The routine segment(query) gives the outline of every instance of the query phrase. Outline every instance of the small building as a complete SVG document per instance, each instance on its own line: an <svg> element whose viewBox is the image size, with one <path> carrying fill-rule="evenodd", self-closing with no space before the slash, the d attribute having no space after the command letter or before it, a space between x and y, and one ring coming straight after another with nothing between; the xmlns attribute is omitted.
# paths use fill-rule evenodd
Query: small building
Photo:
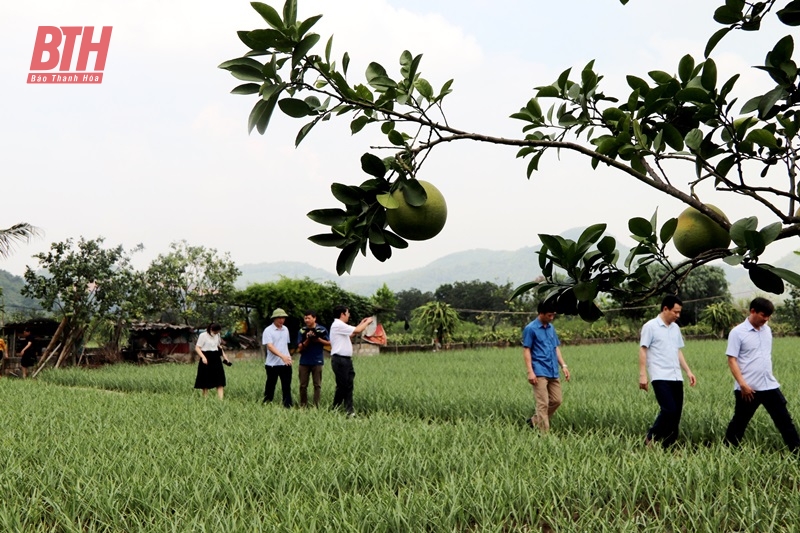
<svg viewBox="0 0 800 533"><path fill-rule="evenodd" d="M190 326L165 323L132 323L129 328L130 333L128 347L122 351L124 360L138 361L142 359L160 359L187 360L191 358L190 353L195 337L194 329Z"/></svg>
<svg viewBox="0 0 800 533"><path fill-rule="evenodd" d="M27 329L30 333L29 339L32 343L32 349L38 358L48 345L59 326L59 322L53 319L47 318L38 318L20 322L7 323L0 328L0 333L6 341L8 350L8 358L5 362L2 369L3 374L13 371L19 368L19 360L18 351L25 347L19 339L22 333Z"/></svg>

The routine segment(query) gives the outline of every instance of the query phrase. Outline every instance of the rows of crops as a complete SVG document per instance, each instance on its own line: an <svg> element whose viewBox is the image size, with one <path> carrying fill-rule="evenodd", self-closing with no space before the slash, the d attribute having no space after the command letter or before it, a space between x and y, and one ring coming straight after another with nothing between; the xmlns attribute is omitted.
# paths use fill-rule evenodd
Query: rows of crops
<svg viewBox="0 0 800 533"><path fill-rule="evenodd" d="M786 452L766 413L757 413L742 448L730 451L719 442L732 410L731 382L724 359L724 342L690 342L685 351L700 384L687 392L681 444L667 452L642 447L642 438L657 409L652 395L637 390L636 344L572 347L563 349L574 379L564 387L565 401L548 436L537 435L521 423L534 407L519 349L391 355L356 360L356 407L361 416L353 421L326 409L288 410L259 404L265 374L259 362L238 362L228 372L229 383L223 403L192 390L194 367L187 365L140 367L122 365L89 371L74 369L44 373L38 381L0 380L0 401L6 406L0 446L5 452L0 487L0 531L621 531L794 531L800 515L800 469L797 459ZM800 414L800 362L796 356L800 340L776 339L775 369L794 414ZM332 375L326 367L322 403L329 405L333 391Z"/></svg>

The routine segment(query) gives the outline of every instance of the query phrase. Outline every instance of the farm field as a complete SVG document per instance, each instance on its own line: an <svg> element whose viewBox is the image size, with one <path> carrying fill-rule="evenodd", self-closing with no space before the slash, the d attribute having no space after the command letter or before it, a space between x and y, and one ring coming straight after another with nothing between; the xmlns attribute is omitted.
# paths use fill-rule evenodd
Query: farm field
<svg viewBox="0 0 800 533"><path fill-rule="evenodd" d="M681 439L673 450L645 449L642 438L658 411L653 394L638 390L637 344L562 347L574 379L564 385L564 404L554 418L552 432L544 437L524 426L534 407L519 348L357 357L355 403L359 418L351 420L326 408L301 410L260 404L265 372L259 361L237 362L229 370L225 402L192 390L195 369L193 365L113 366L95 370L71 369L45 372L35 381L0 379L0 400L5 407L0 447L5 452L0 480L0 531L40 532L239 531L437 531L503 532L520 531L796 531L800 526L800 460L786 451L766 412L758 411L739 450L728 449L720 442L733 408L732 381L725 362L724 341L688 341L685 353L699 386L687 389ZM794 415L800 416L800 339L775 339L775 372ZM333 399L334 378L326 362L322 402L327 407Z"/></svg>

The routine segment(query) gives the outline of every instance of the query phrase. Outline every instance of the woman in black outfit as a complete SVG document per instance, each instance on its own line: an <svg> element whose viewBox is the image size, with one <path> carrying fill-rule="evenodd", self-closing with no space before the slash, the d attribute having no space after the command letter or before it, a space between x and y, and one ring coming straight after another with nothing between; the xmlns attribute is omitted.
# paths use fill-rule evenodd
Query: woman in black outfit
<svg viewBox="0 0 800 533"><path fill-rule="evenodd" d="M203 396L206 396L209 389L216 388L218 398L223 400L226 381L223 363L230 365L230 362L222 349L220 336L221 328L219 324L213 323L208 326L207 331L200 334L195 345L195 350L200 359L194 388L203 390Z"/></svg>

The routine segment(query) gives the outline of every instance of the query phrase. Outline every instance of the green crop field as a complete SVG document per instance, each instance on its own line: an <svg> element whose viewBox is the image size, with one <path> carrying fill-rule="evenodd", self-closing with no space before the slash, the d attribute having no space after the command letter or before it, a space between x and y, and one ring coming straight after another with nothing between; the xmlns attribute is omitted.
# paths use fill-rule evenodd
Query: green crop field
<svg viewBox="0 0 800 533"><path fill-rule="evenodd" d="M0 447L4 451L0 481L0 532L44 532L473 531L623 531L750 532L797 531L800 527L800 459L788 453L765 411L757 413L739 450L728 449L720 442L733 408L732 382L724 357L724 341L690 341L684 351L699 383L695 389L687 388L681 440L674 449L645 448L641 442L658 409L654 396L639 390L636 343L562 348L574 378L564 385L564 404L556 415L550 435L539 435L522 423L533 411L533 396L526 380L520 349L386 355L357 358L355 400L359 418L351 420L326 408L302 410L260 405L265 370L258 361L238 362L229 370L225 401L193 391L194 365L115 366L94 370L71 369L45 372L36 380L1 379L0 396L4 410ZM775 371L794 415L800 415L800 339L775 339ZM328 365L323 378L323 404L331 401L335 382Z"/></svg>

